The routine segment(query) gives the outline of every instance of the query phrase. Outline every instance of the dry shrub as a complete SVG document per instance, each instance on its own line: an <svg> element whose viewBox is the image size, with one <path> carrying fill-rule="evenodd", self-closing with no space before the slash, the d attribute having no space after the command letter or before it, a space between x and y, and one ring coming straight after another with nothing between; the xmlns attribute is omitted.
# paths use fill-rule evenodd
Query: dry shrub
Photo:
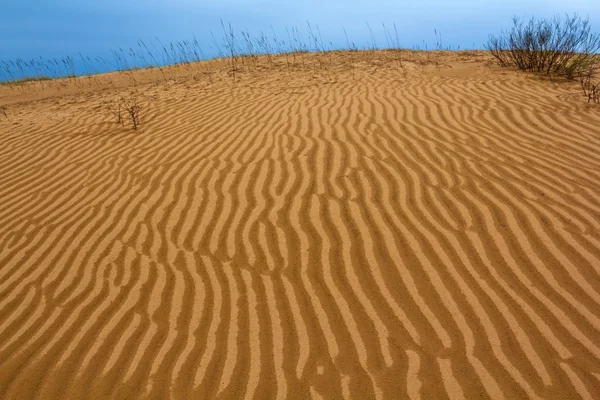
<svg viewBox="0 0 600 400"><path fill-rule="evenodd" d="M137 130L140 126L147 114L147 108L142 103L142 96L137 92L133 92L126 96L121 96L111 105L108 108L112 115L116 118L118 123L124 127L126 117L130 122L133 130Z"/></svg>
<svg viewBox="0 0 600 400"><path fill-rule="evenodd" d="M490 35L488 43L485 47L494 56L501 66L513 66L525 71L561 75L570 79L582 76L589 68L598 62L600 49L600 35L592 32L588 19L583 19L575 14L571 17L567 15L564 20L559 17L550 20L533 18L526 24L517 17L513 17L513 28L509 31L503 31L498 35Z"/></svg>

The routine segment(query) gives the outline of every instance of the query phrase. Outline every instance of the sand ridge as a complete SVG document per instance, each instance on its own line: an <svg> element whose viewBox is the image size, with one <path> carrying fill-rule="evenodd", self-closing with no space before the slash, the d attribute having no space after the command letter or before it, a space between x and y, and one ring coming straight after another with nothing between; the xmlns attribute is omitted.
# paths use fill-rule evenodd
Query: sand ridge
<svg viewBox="0 0 600 400"><path fill-rule="evenodd" d="M233 84L225 62L215 74L202 73L202 79L158 82L141 70L133 86L117 76L111 85L76 82L18 89L0 88L0 104L7 104L8 118L0 114L0 342L0 398L188 398L533 399L600 398L600 111L580 97L575 83L555 82L492 66L481 53L417 53L400 68L393 59L363 62L360 53L336 53L334 68L296 70L265 63L262 70L239 71ZM141 92L149 113L139 132L118 125L105 109L120 93Z"/></svg>

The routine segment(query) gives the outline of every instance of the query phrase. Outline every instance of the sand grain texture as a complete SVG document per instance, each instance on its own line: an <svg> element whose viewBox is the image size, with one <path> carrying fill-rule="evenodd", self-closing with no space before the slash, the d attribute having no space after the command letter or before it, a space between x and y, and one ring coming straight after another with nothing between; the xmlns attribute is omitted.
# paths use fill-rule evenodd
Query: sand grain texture
<svg viewBox="0 0 600 400"><path fill-rule="evenodd" d="M265 64L263 70L239 71L235 85L226 73L178 83L140 83L150 114L138 132L117 125L104 108L116 92L90 87L0 89L0 104L6 104L9 116L0 119L0 399L150 398L297 399L312 398L383 399L600 399L600 107L586 104L574 84L553 82L491 66L482 55L440 54L438 63L406 62L404 74L394 62L354 62L356 55L338 54L331 70L298 70Z"/></svg>

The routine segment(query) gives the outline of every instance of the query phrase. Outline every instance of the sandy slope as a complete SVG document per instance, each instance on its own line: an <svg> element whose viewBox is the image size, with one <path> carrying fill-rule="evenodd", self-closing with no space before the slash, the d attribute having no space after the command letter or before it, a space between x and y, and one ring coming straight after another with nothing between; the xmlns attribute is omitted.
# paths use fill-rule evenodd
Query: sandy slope
<svg viewBox="0 0 600 400"><path fill-rule="evenodd" d="M222 64L175 72L180 81L163 83L157 70L16 88L0 87L0 105L7 105L8 118L0 114L0 399L129 398L256 398L441 399L600 398L600 108L586 104L575 84L552 82L491 66L482 54L407 54L403 70L382 52L292 59L241 67L235 85ZM131 87L134 78L149 113L140 132L116 125L105 104Z"/></svg>

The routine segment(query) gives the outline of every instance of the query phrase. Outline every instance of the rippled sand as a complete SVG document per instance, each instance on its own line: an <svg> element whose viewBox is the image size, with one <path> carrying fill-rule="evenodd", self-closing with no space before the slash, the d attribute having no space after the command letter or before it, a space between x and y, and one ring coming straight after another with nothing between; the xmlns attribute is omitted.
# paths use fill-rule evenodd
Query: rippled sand
<svg viewBox="0 0 600 400"><path fill-rule="evenodd" d="M587 104L576 83L553 82L493 66L484 53L405 53L402 68L392 54L362 52L327 55L297 55L239 65L234 84L226 63L215 62L167 71L179 80L165 82L158 70L0 88L0 105L6 105L7 115L0 114L0 399L158 398L291 399L476 399L600 399L600 107ZM119 126L107 109L109 101L137 89L148 113L139 131Z"/></svg>

